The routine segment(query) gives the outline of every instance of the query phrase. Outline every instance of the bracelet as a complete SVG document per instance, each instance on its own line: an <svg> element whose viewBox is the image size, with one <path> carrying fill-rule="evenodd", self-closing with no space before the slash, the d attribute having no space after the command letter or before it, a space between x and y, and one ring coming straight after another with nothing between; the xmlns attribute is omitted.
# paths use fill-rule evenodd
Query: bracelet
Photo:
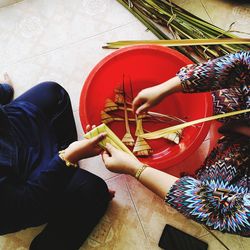
<svg viewBox="0 0 250 250"><path fill-rule="evenodd" d="M149 165L143 164L137 171L135 175L135 177L138 181L142 173L148 166Z"/></svg>
<svg viewBox="0 0 250 250"><path fill-rule="evenodd" d="M65 158L64 153L65 155L65 150L61 150L60 152L59 150L59 156L65 163L67 167L76 167L74 168L78 167L78 164L74 163L72 163L66 159Z"/></svg>

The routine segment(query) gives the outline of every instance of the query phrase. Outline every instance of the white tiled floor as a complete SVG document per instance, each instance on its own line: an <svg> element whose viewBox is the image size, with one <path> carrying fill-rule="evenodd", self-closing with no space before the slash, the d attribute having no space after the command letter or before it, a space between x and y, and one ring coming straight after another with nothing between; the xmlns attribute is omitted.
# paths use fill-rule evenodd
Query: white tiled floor
<svg viewBox="0 0 250 250"><path fill-rule="evenodd" d="M76 0L72 1L64 0L24 0L15 4L0 9L0 74L6 71L10 74L15 84L16 96L39 82L49 80L58 82L67 89L72 99L79 137L82 138L82 129L80 124L78 112L79 106L79 97L84 81L96 63L112 51L100 48L108 41L136 39L156 39L145 27L124 8L114 0ZM116 197L112 202L106 215L94 231L81 249L103 249L107 250L116 249L136 250L143 249L160 249L157 245L164 224L169 223L209 242L210 250L219 250L224 248L198 224L187 219L172 209L164 205L162 201L157 197L130 178L113 174L105 169L100 157L81 162L81 166L101 176L108 181L109 186L117 190ZM203 18L227 30L232 22L236 22L232 29L247 32L249 32L250 17L250 5L239 1L206 0L176 0L172 2L177 3ZM31 239L42 229L39 227L0 237L0 250L21 250L28 249ZM232 249L240 249L245 250L249 249L249 240L236 236L218 234L222 241ZM100 237L100 232L105 232L105 238ZM154 207L147 205L153 203Z"/></svg>

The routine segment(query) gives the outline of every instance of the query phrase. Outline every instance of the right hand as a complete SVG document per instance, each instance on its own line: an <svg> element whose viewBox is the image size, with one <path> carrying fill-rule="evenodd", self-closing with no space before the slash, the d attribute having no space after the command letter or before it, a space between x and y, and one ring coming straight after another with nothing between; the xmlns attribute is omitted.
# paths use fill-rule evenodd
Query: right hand
<svg viewBox="0 0 250 250"><path fill-rule="evenodd" d="M176 76L161 84L157 85L153 87L147 88L139 92L139 93L134 100L132 106L133 110L137 115L143 112L146 112L151 108L160 103L166 96L182 90L181 82L179 77L177 76Z"/></svg>
<svg viewBox="0 0 250 250"><path fill-rule="evenodd" d="M133 111L138 115L143 112L147 112L149 109L153 107L159 103L163 100L164 96L161 86L162 85L156 85L156 86L144 89L141 91L139 93L135 98L132 105Z"/></svg>
<svg viewBox="0 0 250 250"><path fill-rule="evenodd" d="M107 169L111 171L116 173L127 174L134 176L139 168L144 164L139 161L139 160L132 156L127 153L117 149L110 144L106 144L106 151L103 152L102 157L105 165Z"/></svg>

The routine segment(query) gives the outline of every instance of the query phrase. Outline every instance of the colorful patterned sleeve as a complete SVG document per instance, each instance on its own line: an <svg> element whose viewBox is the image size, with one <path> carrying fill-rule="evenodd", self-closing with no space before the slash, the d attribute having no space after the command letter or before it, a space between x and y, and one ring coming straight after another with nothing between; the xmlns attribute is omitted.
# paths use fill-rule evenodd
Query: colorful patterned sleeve
<svg viewBox="0 0 250 250"><path fill-rule="evenodd" d="M189 65L182 68L177 74L181 80L183 91L191 93L198 92L203 92L213 90L223 89L235 87L239 87L250 83L250 51L243 51L233 54L229 54L224 56L207 62L203 64Z"/></svg>
<svg viewBox="0 0 250 250"><path fill-rule="evenodd" d="M247 190L237 186L229 185L226 183L215 183L214 181L210 183L204 183L191 177L186 176L179 179L172 187L165 200L168 204L189 218L205 225L211 229L216 229L225 232L246 236L250 236L250 193L247 193Z"/></svg>

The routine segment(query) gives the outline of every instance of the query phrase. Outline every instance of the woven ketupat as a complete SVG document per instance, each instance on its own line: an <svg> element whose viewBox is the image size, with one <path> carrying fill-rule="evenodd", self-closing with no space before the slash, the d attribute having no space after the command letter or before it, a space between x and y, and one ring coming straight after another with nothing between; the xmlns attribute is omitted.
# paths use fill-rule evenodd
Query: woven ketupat
<svg viewBox="0 0 250 250"><path fill-rule="evenodd" d="M121 150L135 157L133 154L125 145L114 133L107 125L103 124L100 125L84 135L84 137L89 139L98 135L98 134L105 133L107 134L106 138L101 142L98 145L104 149L106 148L106 144L109 143L112 145L116 148Z"/></svg>

